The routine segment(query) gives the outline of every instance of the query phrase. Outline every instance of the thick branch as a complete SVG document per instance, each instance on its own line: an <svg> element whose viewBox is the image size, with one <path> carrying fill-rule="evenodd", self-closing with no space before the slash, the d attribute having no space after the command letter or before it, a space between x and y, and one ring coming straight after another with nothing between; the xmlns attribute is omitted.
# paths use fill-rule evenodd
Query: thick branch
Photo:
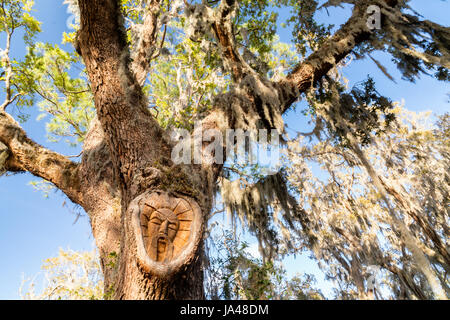
<svg viewBox="0 0 450 320"><path fill-rule="evenodd" d="M351 18L328 40L315 52L310 55L307 59L296 67L287 77L276 84L279 88L279 93L283 100L283 104L281 109L284 114L296 100L312 86L323 77L359 45L366 41L370 40L371 34L366 24L367 20L366 13L367 8L371 3L363 1L360 3L355 4ZM399 4L399 0L384 0L384 5L394 8Z"/></svg>
<svg viewBox="0 0 450 320"><path fill-rule="evenodd" d="M17 122L8 114L4 112L0 112L0 142L4 144L9 149L10 154L6 162L6 170L14 172L27 171L52 183L61 190L74 202L78 204L82 204L82 196L80 192L80 188L79 165L71 161L64 156L43 147L31 140Z"/></svg>
<svg viewBox="0 0 450 320"><path fill-rule="evenodd" d="M158 19L160 12L160 0L151 0L147 7L147 11L144 17L143 26L138 45L135 53L133 57L132 69L134 72L137 80L140 85L143 85L150 67L151 60L156 50L156 46L158 30Z"/></svg>
<svg viewBox="0 0 450 320"><path fill-rule="evenodd" d="M162 130L150 114L147 108L147 103L140 86L130 69L129 49L126 41L119 0L80 0L81 29L78 34L79 47L86 66L95 100L97 115L105 134L106 141L109 147L116 175L124 192L124 201L128 201L127 191L130 190L136 170L149 165L165 154L170 154L167 144L164 140Z"/></svg>
<svg viewBox="0 0 450 320"><path fill-rule="evenodd" d="M287 111L292 104L303 94L349 54L351 53L354 48L363 42L369 40L371 35L366 25L364 17L365 10L356 5L355 7L352 16L339 30L316 51L300 64L284 79L278 83L280 95L283 97L283 104L281 109L283 113Z"/></svg>
<svg viewBox="0 0 450 320"><path fill-rule="evenodd" d="M232 15L236 5L237 5L236 0L222 0L218 8L212 27L221 49L223 58L224 58L228 67L232 74L235 81L241 80L245 73L253 70L247 65L238 52L236 47L233 32Z"/></svg>

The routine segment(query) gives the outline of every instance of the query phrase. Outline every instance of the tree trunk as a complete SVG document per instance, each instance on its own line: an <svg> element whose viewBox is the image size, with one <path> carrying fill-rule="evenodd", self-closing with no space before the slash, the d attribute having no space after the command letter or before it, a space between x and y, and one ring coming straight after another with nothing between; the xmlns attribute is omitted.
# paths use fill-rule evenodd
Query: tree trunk
<svg viewBox="0 0 450 320"><path fill-rule="evenodd" d="M99 249L101 264L105 280L105 299L204 299L203 280L203 227L206 214L211 210L212 194L206 179L200 179L203 170L194 170L191 177L184 173L185 169L177 166L156 168L152 167L141 170L145 174L135 178L148 186L145 190L137 188L138 194L124 210L121 188L116 180L110 154L100 122L94 119L84 144L82 167L84 206L89 215L94 236ZM151 227L155 225L164 230L164 218L170 223L171 213L175 213L175 230L171 230L172 225L166 225L162 239L157 238L158 233ZM159 258L170 250L165 251L169 243L173 244L171 254ZM156 240L156 256L151 241L152 234ZM165 242L166 246L158 246L158 240ZM152 224L150 220L161 219ZM185 178L192 182L187 183Z"/></svg>
<svg viewBox="0 0 450 320"><path fill-rule="evenodd" d="M172 144L164 131L149 113L145 96L133 70L122 22L119 1L107 0L103 1L79 1L81 20L81 27L77 34L77 47L84 60L94 96L98 121L94 122L85 142L82 166L84 202L83 206L90 215L93 232L100 252L102 266L105 276L105 293L108 298L121 299L203 299L203 234L206 218L210 211L212 200L212 187L215 180L210 169L199 166L176 166L171 159Z"/></svg>

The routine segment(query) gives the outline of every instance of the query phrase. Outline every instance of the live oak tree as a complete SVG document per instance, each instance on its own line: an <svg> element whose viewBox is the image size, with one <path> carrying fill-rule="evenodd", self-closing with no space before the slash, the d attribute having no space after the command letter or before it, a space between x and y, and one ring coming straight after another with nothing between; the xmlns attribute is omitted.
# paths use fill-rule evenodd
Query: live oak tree
<svg viewBox="0 0 450 320"><path fill-rule="evenodd" d="M301 203L310 207L298 244L299 248L312 253L320 268L333 283L334 298L345 299L432 299L435 295L424 275L424 265L408 252L404 240L394 226L390 215L366 171L360 169L357 156L341 145L333 145L329 136L313 143L304 143L305 136L301 134L290 143L287 156L292 166L287 171L290 184L297 189L296 195ZM410 210L402 217L415 239L429 256L433 271L426 276L435 277L448 294L448 265L443 256L438 253L446 239L436 234L447 234L445 201L448 197L447 171L448 163L444 155L448 147L448 115L441 117L436 127L430 126L429 113L408 112L398 105L392 112L398 118L385 133L379 134L364 151L376 161L371 162L384 173L383 180L392 185L389 192L396 192L395 199L402 199L396 204L395 212L402 212L404 205L428 208L425 215ZM205 297L211 299L324 299L323 294L315 288L315 277L308 274L298 274L289 279L283 266L278 260L283 258L282 253L267 261L252 256L247 243L241 241L238 228L229 229L217 220L209 224L210 233L205 247L209 260L205 267ZM110 299L103 291L103 279L97 251L77 252L60 250L59 255L45 260L40 273L23 281L20 292L23 299ZM312 168L311 163L320 164L329 173L330 179L320 179L316 177L318 170ZM409 194L404 194L403 186L409 187ZM371 279L376 280L375 285L370 286ZM111 255L111 264L116 256ZM393 175L397 176L395 180L389 178Z"/></svg>
<svg viewBox="0 0 450 320"><path fill-rule="evenodd" d="M432 72L439 80L448 81L450 30L440 25L424 19L403 0L345 1L327 1L321 5L312 0L205 1L201 2L157 0L140 1L90 0L67 1L80 21L76 32L64 35L64 41L73 44L74 52L66 52L56 45L37 43L32 39L41 26L31 15L32 0L0 0L0 31L7 41L0 62L5 98L0 108L0 170L10 172L28 172L52 184L87 212L99 252L106 296L117 299L204 299L203 277L204 241L216 194L219 188L227 210L244 221L249 230L257 235L265 262L281 252L293 251L302 239L313 249L322 250L324 256L331 254L344 267L349 264L338 254L358 255L346 272L356 281L362 270L357 264L380 264L402 279L404 290L413 290L416 297L424 298L401 268L407 264L401 258L398 266L392 264L387 256L374 261L360 258L371 249L351 241L361 233L345 228L341 234L353 246L350 252L333 253L329 242L317 239L320 221L316 208L325 209L303 195L304 203L295 201L296 188L303 187L293 172L283 172L267 177L255 173L250 184L242 190L230 175L238 170L213 161L208 141L202 144L203 160L200 164L176 164L171 157L174 144L169 134L173 128L186 128L194 135L194 123L199 123L204 131L214 129L224 135L227 129L275 129L282 135L285 128L282 117L302 98L307 99L316 128L311 134L328 146L342 148L348 164L356 164L368 174L358 182L372 185L367 192L380 202L401 242L393 242L414 265L414 272L420 272L435 298L445 298L445 283L449 255L446 243L448 212L440 206L448 200L448 175L436 204L428 202L425 210L407 194L408 188L383 179L366 156L368 146L393 123L392 102L378 94L369 78L362 88L345 89L338 71L347 57L363 58L378 50L388 51L406 79L413 81L421 74ZM36 103L49 120L47 126L51 139L67 137L70 144L83 144L80 162L44 148L32 140L8 111L15 106L21 110ZM149 226L156 211L158 224L165 227L165 249L174 241L168 230L190 232L183 250L173 261L159 261L159 239ZM343 3L351 4L352 16L332 35L330 26L320 24L314 20L315 11ZM276 36L277 10L281 6L291 8L287 23L292 26L295 49L280 42ZM20 29L29 51L24 59L13 59L10 41ZM380 8L381 29L370 29L368 8L371 4ZM297 150L286 145L292 161L308 154L309 149ZM405 214L416 220L420 228L411 232L403 221ZM448 162L448 141L444 137L442 157ZM336 178L336 184L325 188L332 196L340 185ZM147 247L143 240L153 236L158 242ZM348 196L341 206L358 201ZM373 59L386 75L391 78L385 67ZM173 215L186 213L187 218L177 220ZM148 252L154 249L156 255L151 259ZM364 290L355 282L363 297ZM422 171L423 181L430 181ZM338 233L339 224L332 229Z"/></svg>

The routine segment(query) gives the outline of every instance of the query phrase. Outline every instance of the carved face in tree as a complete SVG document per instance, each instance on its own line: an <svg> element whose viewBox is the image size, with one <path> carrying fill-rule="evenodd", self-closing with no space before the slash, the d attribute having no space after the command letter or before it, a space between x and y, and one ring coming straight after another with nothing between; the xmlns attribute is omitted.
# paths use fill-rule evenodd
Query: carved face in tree
<svg viewBox="0 0 450 320"><path fill-rule="evenodd" d="M149 253L152 258L157 261L167 261L172 259L173 253L173 243L179 228L179 221L174 212L166 208L161 208L163 209L156 210L151 214L148 226L148 232L151 243L150 251Z"/></svg>
<svg viewBox="0 0 450 320"><path fill-rule="evenodd" d="M174 261L181 255L190 242L195 241L192 231L192 224L196 213L199 220L201 216L197 205L182 198L172 197L165 193L152 193L149 195L142 195L142 202L137 201L139 207L137 216L140 226L137 231L142 235L138 239L139 246L142 243L142 249L146 250L142 254L146 256L153 262L166 264Z"/></svg>

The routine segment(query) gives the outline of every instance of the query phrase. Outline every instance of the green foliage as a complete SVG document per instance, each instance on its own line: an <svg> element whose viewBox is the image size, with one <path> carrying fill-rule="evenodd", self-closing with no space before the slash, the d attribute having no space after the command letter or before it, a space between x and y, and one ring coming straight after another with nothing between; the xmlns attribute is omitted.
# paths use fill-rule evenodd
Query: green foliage
<svg viewBox="0 0 450 320"><path fill-rule="evenodd" d="M245 30L245 39L242 31L238 36L237 41L246 44L250 50L253 49L262 57L271 52L272 48L272 44L276 35L278 13L274 12L272 6L274 1L270 0L246 0L242 1L239 1L239 12L235 19L234 23L236 29Z"/></svg>
<svg viewBox="0 0 450 320"><path fill-rule="evenodd" d="M366 80L356 85L347 92L342 84L329 79L330 83L320 88L315 96L310 96L308 100L310 109L308 113L315 114L320 107L327 102L331 107L326 111L329 116L327 123L327 127L331 135L335 137L336 142L348 146L346 135L350 126L354 135L362 145L368 144L373 136L381 134L390 124L396 117L391 111L394 106L391 100L379 94L375 87L375 81L369 76Z"/></svg>
<svg viewBox="0 0 450 320"><path fill-rule="evenodd" d="M33 67L26 61L22 61L10 57L11 43L14 35L22 31L24 43L31 47L35 46L33 40L35 36L40 31L40 24L31 14L34 1L28 0L2 0L0 3L0 33L6 35L6 45L4 50L0 50L0 82L5 82L4 90L9 93L11 97L16 95L15 103L19 110L24 106L28 107L33 105L34 100L28 96L29 91L29 87L32 83L33 79L26 76L28 68ZM19 120L26 121L28 116L22 114Z"/></svg>
<svg viewBox="0 0 450 320"><path fill-rule="evenodd" d="M24 41L27 46L27 52L24 58L20 60L11 58L8 46L4 57L0 62L0 68L6 70L0 76L0 81L9 81L8 87L12 95L17 94L15 104L20 113L19 118L23 121L29 120L29 116L23 107L31 107L37 103L41 113L38 119L49 118L46 125L49 140L54 142L58 141L63 137L67 137L66 142L74 147L83 141L90 121L94 116L93 99L82 64L81 59L74 51L70 52L65 51L57 45L38 43L33 42L34 37L40 30L40 22L31 16L33 1L23 0L21 1L1 1L0 8L3 13L0 17L0 32L4 32L11 37L17 29L24 29ZM67 43L72 40L73 34L65 34L64 39Z"/></svg>
<svg viewBox="0 0 450 320"><path fill-rule="evenodd" d="M0 24L0 32L13 32L18 29L23 29L24 31L23 39L27 45L33 45L33 39L36 34L41 31L39 22L33 17L31 15L32 8L34 4L34 0L1 0L0 3Z"/></svg>
<svg viewBox="0 0 450 320"><path fill-rule="evenodd" d="M448 231L447 225L449 192L448 175L449 152L448 115L442 116L435 127L429 123L430 113L414 113L397 106L389 111L397 116L385 131L373 136L363 148L356 146L355 139L348 139L350 146L332 143L335 136L323 134L320 139L305 141L303 136L289 143L287 172L290 184L297 189L296 197L304 209L302 225L302 239L296 245L312 251L320 267L337 286L335 299L367 299L367 280L369 266L379 266L384 289L379 299L442 299L450 292L448 282L448 260L445 247ZM378 178L382 186L373 183ZM421 252L426 253L426 259L420 256ZM351 138L354 133L350 133L346 136Z"/></svg>
<svg viewBox="0 0 450 320"><path fill-rule="evenodd" d="M213 97L227 88L229 82L217 66L214 56L202 49L201 44L184 37L176 36L175 32L169 31L166 48L171 54L160 58L153 68L151 78L147 87L151 105L157 107L154 114L159 122L164 128L173 127L179 127L189 129L193 128L194 121L199 119L211 108Z"/></svg>
<svg viewBox="0 0 450 320"><path fill-rule="evenodd" d="M286 22L293 27L292 36L298 52L304 57L312 51L317 49L330 35L330 32L334 25L327 25L318 23L314 17L315 14L318 9L318 1L312 0L302 0L298 1L294 0L282 0L283 4L288 6L291 11L291 16Z"/></svg>
<svg viewBox="0 0 450 320"><path fill-rule="evenodd" d="M73 146L83 141L90 123L95 115L95 111L93 103L93 98L84 71L81 67L81 60L79 56L74 53L70 53L63 50L57 45L38 43L33 48L29 50L26 61L32 67L28 69L28 74L33 75L34 79L32 94L42 99L38 104L39 109L41 112L37 120L50 116L47 126L48 136L49 140L54 142L59 141L61 137L67 137L66 142Z"/></svg>
<svg viewBox="0 0 450 320"><path fill-rule="evenodd" d="M49 198L50 193L51 191L55 191L55 186L51 183L45 180L38 180L36 181L30 181L29 184L30 185L37 191L41 191L44 197L45 198Z"/></svg>
<svg viewBox="0 0 450 320"><path fill-rule="evenodd" d="M397 123L398 132L392 132L391 124L396 123L392 102L378 93L371 78L348 90L340 80L330 74L307 95L308 108L305 112L316 124L316 129L307 136L317 138L318 145L303 147L303 154L297 153L297 147L287 148L303 166L291 161L285 167L298 170L290 173L291 186L280 179L264 179L259 166L249 167L230 166L229 170L234 174L251 176L248 180L252 194L234 189L235 184L228 184L233 196L246 194L250 230L257 234L267 248L277 251L280 239L295 234L304 247L314 252L315 256L329 264L325 267L330 277L342 284L338 296L346 298L357 297L355 274L343 261L351 256L361 279L364 275L363 266L373 262L365 253L382 247L394 239L391 245L394 255L388 257L411 278L425 282L423 273L406 251L404 243L397 239L392 221L385 214L387 204L379 203L381 196L361 166L350 174L360 159L354 153L360 145L375 158L387 160L379 166L387 172L394 167L398 171L387 178L402 176L406 184L400 188L418 196L411 198L403 193L405 203L411 203L433 228L443 228L437 233L445 235L448 230L442 227L442 204L448 203L448 177L444 160L448 161L449 115L442 116L434 132L419 132L409 135L407 129ZM29 120L26 107L38 106L40 114L37 120L45 119L49 140L55 142L63 140L73 147L83 142L95 112L92 94L82 61L74 50L67 51L55 44L37 43L33 39L40 30L40 23L31 15L33 0L0 0L0 33L6 35L7 45L0 53L0 82L5 83L5 92L12 96L21 121ZM151 63L150 77L145 80L144 91L149 100L149 109L163 128L181 127L192 130L195 121L202 119L211 108L217 95L234 87L217 42L203 20L203 34L192 34L190 21L183 9L184 1L163 0L156 48ZM248 65L263 77L277 81L309 54L317 49L330 37L332 25L318 23L315 17L319 8L350 4L366 9L368 1L346 0L331 0L320 6L316 0L241 0L232 15L232 28L236 49ZM322 294L314 288L314 278L306 274L289 279L278 259L294 246L288 246L268 259L258 259L248 254L248 245L240 241L234 233L227 232L214 239L215 247L209 266L209 297L219 299L322 299ZM354 49L355 57L362 58L377 50L388 51L405 79L413 82L423 73L433 73L436 79L449 81L450 32L448 28L423 20L402 0L395 9L384 7L385 0L372 0L381 6L384 14L383 29L373 32L367 41ZM43 265L48 281L42 293L36 295L31 288L25 297L51 299L91 299L110 298L113 292L110 287L103 297L99 264L94 253L60 252L59 257L50 259ZM121 0L128 42L132 54L139 43L147 1ZM282 43L276 33L279 23L278 10L290 9L289 17L282 22L293 29L293 45ZM289 212L279 204L289 203L291 209L299 209L287 201L289 187L296 190L297 196L316 219L308 222L307 211ZM20 31L28 50L24 58L12 57L7 41ZM317 181L303 162L305 158L315 161L329 173L330 183ZM337 230L341 226L358 240L363 233L366 242L356 245L343 238ZM380 156L373 141L378 141L381 146L398 143L399 147ZM437 275L446 281L445 264L439 261L433 263ZM52 186L44 181L31 184L48 195ZM75 43L75 32L63 34L63 43ZM427 233L409 225L417 239L426 238ZM117 262L117 253L111 252L107 266L114 268ZM203 5L216 10L220 1L201 1ZM421 285L422 297L431 297L429 286ZM380 244L373 239L384 232L390 236ZM366 234L369 226L382 225L378 231ZM434 237L422 245L430 245L428 252L435 249L431 243L440 237ZM413 176L405 176L411 163L414 169ZM5 148L1 154L0 164L6 160ZM388 77L388 71L373 59ZM288 223L271 227L283 219ZM358 249L372 244L369 251ZM442 175L432 174L437 167ZM388 283L396 285L397 276ZM167 179L166 184L174 185L172 179ZM341 163L349 166L341 171ZM277 213L284 212L278 222ZM73 5L76 0L64 1ZM440 257L435 251L432 258ZM257 206L264 202L264 209ZM429 168L427 161L435 165Z"/></svg>

